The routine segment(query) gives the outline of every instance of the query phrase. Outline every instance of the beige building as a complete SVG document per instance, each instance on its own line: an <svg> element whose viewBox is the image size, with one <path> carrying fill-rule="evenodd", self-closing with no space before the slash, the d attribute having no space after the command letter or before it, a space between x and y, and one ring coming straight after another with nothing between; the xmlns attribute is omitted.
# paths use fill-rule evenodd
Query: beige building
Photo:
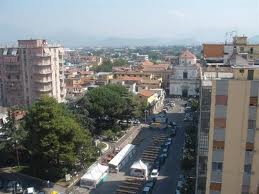
<svg viewBox="0 0 259 194"><path fill-rule="evenodd" d="M246 66L247 67L233 67L234 79L222 79L203 82L201 93L201 117L199 129L198 161L197 166L198 171L196 193L217 194L258 194L259 190L259 154L257 153L259 149L259 107L258 103L259 85L259 68Z"/></svg>
<svg viewBox="0 0 259 194"><path fill-rule="evenodd" d="M63 57L64 53L63 47L59 45L49 45L47 41L38 39L36 40L18 40L18 47L0 48L0 75L1 89L0 87L1 104L5 106L22 105L28 105L43 95L53 96L58 102L62 102L64 99L66 94L65 90L64 75L64 61Z"/></svg>

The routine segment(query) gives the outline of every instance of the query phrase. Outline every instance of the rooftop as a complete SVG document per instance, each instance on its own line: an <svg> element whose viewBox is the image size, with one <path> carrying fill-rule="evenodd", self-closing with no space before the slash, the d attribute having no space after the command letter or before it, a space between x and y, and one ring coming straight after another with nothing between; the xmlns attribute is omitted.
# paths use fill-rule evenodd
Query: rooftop
<svg viewBox="0 0 259 194"><path fill-rule="evenodd" d="M196 56L188 50L184 51L180 56L180 58L192 59L196 59Z"/></svg>
<svg viewBox="0 0 259 194"><path fill-rule="evenodd" d="M203 56L206 58L223 58L224 56L224 44L203 44Z"/></svg>
<svg viewBox="0 0 259 194"><path fill-rule="evenodd" d="M155 94L157 92L153 90L142 90L138 93L140 96L149 97Z"/></svg>

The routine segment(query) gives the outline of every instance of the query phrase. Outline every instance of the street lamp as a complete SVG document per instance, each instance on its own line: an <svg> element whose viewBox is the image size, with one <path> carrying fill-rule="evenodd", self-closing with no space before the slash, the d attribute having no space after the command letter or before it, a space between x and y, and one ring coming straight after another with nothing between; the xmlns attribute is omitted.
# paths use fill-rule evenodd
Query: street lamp
<svg viewBox="0 0 259 194"><path fill-rule="evenodd" d="M147 116L148 110L145 109L144 111L145 115L145 123L147 123Z"/></svg>

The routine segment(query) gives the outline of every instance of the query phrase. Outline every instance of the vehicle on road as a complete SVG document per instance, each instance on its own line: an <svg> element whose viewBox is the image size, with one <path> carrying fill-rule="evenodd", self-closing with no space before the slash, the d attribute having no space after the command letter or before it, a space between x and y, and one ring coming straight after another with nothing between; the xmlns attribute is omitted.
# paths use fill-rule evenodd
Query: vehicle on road
<svg viewBox="0 0 259 194"><path fill-rule="evenodd" d="M36 193L38 194L46 194L45 191L40 191L38 192Z"/></svg>
<svg viewBox="0 0 259 194"><path fill-rule="evenodd" d="M160 170L161 166L161 162L160 158L159 158L155 160L153 165L153 169L157 169Z"/></svg>
<svg viewBox="0 0 259 194"><path fill-rule="evenodd" d="M176 136L176 128L174 127L173 126L170 130L171 133L170 134L171 138L172 137Z"/></svg>
<svg viewBox="0 0 259 194"><path fill-rule="evenodd" d="M26 194L35 194L36 193L34 187L28 187L26 190Z"/></svg>
<svg viewBox="0 0 259 194"><path fill-rule="evenodd" d="M153 169L150 175L150 178L153 179L157 179L159 175L159 173L158 169Z"/></svg>
<svg viewBox="0 0 259 194"><path fill-rule="evenodd" d="M152 190L150 187L144 187L143 190L142 194L151 194Z"/></svg>
<svg viewBox="0 0 259 194"><path fill-rule="evenodd" d="M148 181L147 181L144 186L143 191L142 193L145 194L149 193L148 194L152 193L153 187L154 189L155 181L154 180L156 179Z"/></svg>
<svg viewBox="0 0 259 194"><path fill-rule="evenodd" d="M5 190L8 192L13 192L14 190L14 186L15 188L16 181L9 180L7 183Z"/></svg>
<svg viewBox="0 0 259 194"><path fill-rule="evenodd" d="M4 181L0 179L0 188L1 190L4 186Z"/></svg>
<svg viewBox="0 0 259 194"><path fill-rule="evenodd" d="M22 183L17 182L15 188L16 193L19 194L23 194L23 188L21 184Z"/></svg>
<svg viewBox="0 0 259 194"><path fill-rule="evenodd" d="M133 125L139 125L140 123L141 122L137 119L133 121Z"/></svg>

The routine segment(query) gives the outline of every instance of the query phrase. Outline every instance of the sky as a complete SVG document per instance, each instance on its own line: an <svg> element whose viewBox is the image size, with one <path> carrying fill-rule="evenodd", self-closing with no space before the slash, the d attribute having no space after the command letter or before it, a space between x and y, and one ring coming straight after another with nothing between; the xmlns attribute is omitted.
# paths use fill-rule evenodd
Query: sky
<svg viewBox="0 0 259 194"><path fill-rule="evenodd" d="M45 38L63 41L92 38L93 39L100 39L109 37L124 38L146 38L179 39L194 39L200 41L224 41L226 32L235 30L241 35L255 36L259 34L259 0L174 0L0 0L0 42L16 41L16 39L33 38Z"/></svg>

